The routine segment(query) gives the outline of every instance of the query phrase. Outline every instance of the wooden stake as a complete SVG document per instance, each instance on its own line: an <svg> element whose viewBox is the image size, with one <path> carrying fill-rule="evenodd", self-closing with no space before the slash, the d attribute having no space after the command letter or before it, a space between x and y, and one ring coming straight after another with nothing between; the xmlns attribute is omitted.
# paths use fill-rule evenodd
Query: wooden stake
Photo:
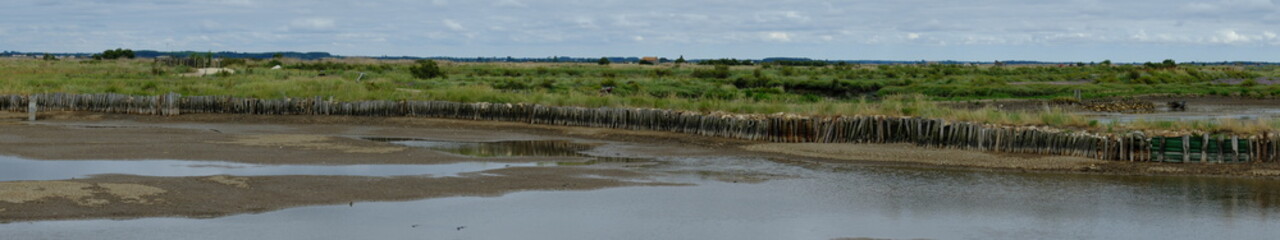
<svg viewBox="0 0 1280 240"><path fill-rule="evenodd" d="M30 98L29 96L28 107L28 120L31 121L35 121L36 119L37 105L37 97L35 96L31 96Z"/></svg>

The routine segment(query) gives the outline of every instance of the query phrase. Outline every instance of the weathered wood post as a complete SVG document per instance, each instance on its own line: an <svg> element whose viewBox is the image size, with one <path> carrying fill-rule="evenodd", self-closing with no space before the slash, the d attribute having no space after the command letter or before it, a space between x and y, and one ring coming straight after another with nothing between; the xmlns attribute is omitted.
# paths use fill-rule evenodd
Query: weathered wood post
<svg viewBox="0 0 1280 240"><path fill-rule="evenodd" d="M1239 156L1240 158L1239 145L1239 139L1237 136L1233 135L1231 139L1232 154L1232 158L1231 162L1238 162L1240 161Z"/></svg>
<svg viewBox="0 0 1280 240"><path fill-rule="evenodd" d="M1183 158L1182 162L1185 163L1190 163L1190 153L1191 155L1190 148L1190 135L1184 135L1182 138L1182 152Z"/></svg>
<svg viewBox="0 0 1280 240"><path fill-rule="evenodd" d="M29 112L28 120L31 121L35 121L36 119L37 105L37 96L33 95L29 97L28 106L28 114Z"/></svg>
<svg viewBox="0 0 1280 240"><path fill-rule="evenodd" d="M1208 133L1202 134L1201 153L1200 160L1203 164L1208 162L1208 153L1209 143L1210 137Z"/></svg>
<svg viewBox="0 0 1280 240"><path fill-rule="evenodd" d="M1160 162L1164 162L1169 161L1169 157L1167 157L1165 153L1165 149L1170 146L1167 146L1167 143L1169 143L1169 138L1164 137L1160 137L1160 154L1157 155L1160 156Z"/></svg>

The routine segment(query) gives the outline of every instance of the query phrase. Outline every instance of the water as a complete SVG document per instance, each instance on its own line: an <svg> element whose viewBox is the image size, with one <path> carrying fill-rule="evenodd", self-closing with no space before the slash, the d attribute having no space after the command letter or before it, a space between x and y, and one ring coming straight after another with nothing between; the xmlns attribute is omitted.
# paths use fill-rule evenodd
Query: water
<svg viewBox="0 0 1280 240"><path fill-rule="evenodd" d="M1153 113L1135 114L1088 112L1080 113L1097 120L1101 123L1122 122L1131 122L1140 120L1149 121L1219 121L1224 119L1241 120L1274 119L1280 119L1280 108L1268 105L1252 105L1248 104L1234 105L1208 104L1191 104L1186 111L1168 111L1167 107L1162 107Z"/></svg>
<svg viewBox="0 0 1280 240"><path fill-rule="evenodd" d="M33 180L56 180L87 177L102 174L119 174L149 176L176 177L222 175L253 176L284 175L341 175L364 176L397 176L414 175L455 176L459 173L474 172L509 167L547 165L536 163L507 163L471 162L431 165L264 165L222 162L166 160L110 161L98 160L80 160L58 161L32 160L8 156L0 156L0 181Z"/></svg>
<svg viewBox="0 0 1280 240"><path fill-rule="evenodd" d="M534 141L510 141L488 142L465 142L435 141L399 138L366 138L367 140L380 141L407 146L424 148L457 154L476 157L504 157L527 156L572 157L589 157L581 152L591 149L591 145L582 144L565 141L546 140Z"/></svg>
<svg viewBox="0 0 1280 240"><path fill-rule="evenodd" d="M592 165L603 163L651 163L652 159L640 158L614 157L596 156L582 153L594 148L593 145L557 140L513 141L483 142L462 142L436 141L402 138L364 138L368 140L386 142L405 146L426 148L438 151L474 157L491 158L514 157L560 157L583 158L587 160L574 160L545 162L541 165L571 166Z"/></svg>
<svg viewBox="0 0 1280 240"><path fill-rule="evenodd" d="M698 184L684 187L632 187L587 191L538 191L513 193L498 197L459 197L400 202L357 203L353 206L309 206L258 214L248 214L210 219L158 218L130 220L86 220L27 222L0 225L0 230L7 238L126 239L594 239L828 239L846 237L962 239L1264 239L1280 236L1280 184L1267 180L1173 177L1137 177L983 172L875 167L805 168L760 159L726 158L666 158L664 163L648 170L673 173L660 179ZM721 172L717 166L732 166L731 173L771 176L771 180L753 184L727 182L707 172Z"/></svg>
<svg viewBox="0 0 1280 240"><path fill-rule="evenodd" d="M384 141L407 146L420 147L451 153L480 157L478 162L427 165L423 164L407 165L376 164L370 165L266 165L205 161L160 160L116 161L93 160L53 161L32 160L0 155L0 181L33 180L56 180L87 177L103 174L116 174L171 177L206 176L223 174L241 176L304 175L398 176L420 175L443 176L455 176L460 173L473 172L510 167L590 165L606 162L649 162L645 159L596 157L580 153L594 146L565 141L515 141L493 142L453 142L392 138L368 138L375 141ZM505 163L483 162L483 158L495 157L582 157L588 160L572 159L526 163Z"/></svg>

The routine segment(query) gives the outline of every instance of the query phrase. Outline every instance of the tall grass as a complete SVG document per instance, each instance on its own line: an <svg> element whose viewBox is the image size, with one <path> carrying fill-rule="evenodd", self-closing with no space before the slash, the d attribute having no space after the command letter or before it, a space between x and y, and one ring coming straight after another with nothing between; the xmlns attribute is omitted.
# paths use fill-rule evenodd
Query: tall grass
<svg viewBox="0 0 1280 240"><path fill-rule="evenodd" d="M1236 121L1139 122L1101 125L1059 109L1029 112L993 109L959 110L938 105L932 100L1003 97L1038 98L1069 94L1069 89L1085 89L1088 96L1106 96L1153 93L1213 94L1259 96L1280 95L1280 86L1243 87L1218 85L1206 82L1164 83L1160 85L1114 82L1074 86L1037 84L1011 86L1008 79L1025 78L1037 81L1056 81L1095 73L1122 74L1118 70L1107 68L1062 69L1027 67L1012 68L923 66L860 67L763 67L737 66L730 68L727 78L696 78L691 76L694 71L715 68L711 66L681 65L652 66L549 63L442 63L449 77L442 79L414 79L407 71L412 61L383 61L367 59L326 60L320 65L316 61L284 60L284 66L301 66L297 69L270 70L263 61L250 60L243 65L229 66L239 73L225 76L181 77L177 75L190 68L153 66L149 60L79 61L49 61L0 59L0 94L22 94L51 92L156 95L173 92L189 95L219 95L264 98L324 96L340 100L439 100L466 102L528 103L562 106L656 108L711 112L769 114L782 112L813 115L866 115L913 116L1005 125L1035 125L1120 131L1124 129L1183 130L1248 132L1279 128L1278 121ZM1263 68L1253 74L1268 76L1280 74L1276 68ZM600 94L601 87L614 87L612 94ZM354 80L361 72L366 75L359 83Z"/></svg>

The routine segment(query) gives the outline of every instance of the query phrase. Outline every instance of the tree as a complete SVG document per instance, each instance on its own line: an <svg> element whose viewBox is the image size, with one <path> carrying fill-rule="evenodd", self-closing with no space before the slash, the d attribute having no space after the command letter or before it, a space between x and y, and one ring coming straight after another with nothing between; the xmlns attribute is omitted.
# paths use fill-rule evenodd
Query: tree
<svg viewBox="0 0 1280 240"><path fill-rule="evenodd" d="M647 60L641 60L637 63L640 65L653 65L656 64L652 62Z"/></svg>
<svg viewBox="0 0 1280 240"><path fill-rule="evenodd" d="M45 53L42 58L43 60L48 61L56 61L57 59L56 57L50 54L46 53Z"/></svg>
<svg viewBox="0 0 1280 240"><path fill-rule="evenodd" d="M1110 66L1112 65L1112 61L1108 59L1103 61L1100 64L1104 66Z"/></svg>
<svg viewBox="0 0 1280 240"><path fill-rule="evenodd" d="M124 49L119 48L112 50L106 50L100 54L95 54L91 56L96 60L125 58L132 59L136 57L136 56L133 50L129 49Z"/></svg>
<svg viewBox="0 0 1280 240"><path fill-rule="evenodd" d="M1177 64L1174 60L1170 59L1164 59L1166 60L1162 61L1161 66L1163 68L1170 69L1177 68Z"/></svg>
<svg viewBox="0 0 1280 240"><path fill-rule="evenodd" d="M673 62L678 65L688 62L683 58L682 54L678 59Z"/></svg>
<svg viewBox="0 0 1280 240"><path fill-rule="evenodd" d="M277 59L283 58L284 57L282 53L274 53L272 56L272 58Z"/></svg>
<svg viewBox="0 0 1280 240"><path fill-rule="evenodd" d="M415 78L424 79L428 79L440 77L441 78L446 77L446 75L434 60L418 60L416 66L409 67L410 72Z"/></svg>
<svg viewBox="0 0 1280 240"><path fill-rule="evenodd" d="M597 62L598 65L607 65L611 64L611 61L605 57L601 57Z"/></svg>

